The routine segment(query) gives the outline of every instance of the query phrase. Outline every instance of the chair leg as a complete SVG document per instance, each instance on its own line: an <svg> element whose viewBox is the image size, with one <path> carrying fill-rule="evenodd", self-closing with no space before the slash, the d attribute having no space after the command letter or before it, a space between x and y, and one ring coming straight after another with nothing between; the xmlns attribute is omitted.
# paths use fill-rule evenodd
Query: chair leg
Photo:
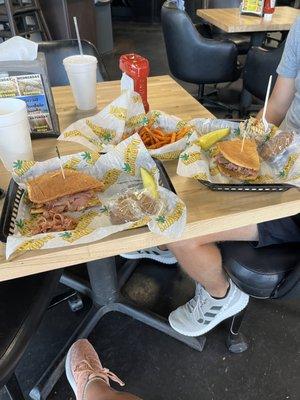
<svg viewBox="0 0 300 400"><path fill-rule="evenodd" d="M25 400L25 398L23 394L18 381L15 374L12 375L12 376L5 386L5 388L10 399L11 400Z"/></svg>
<svg viewBox="0 0 300 400"><path fill-rule="evenodd" d="M240 328L246 311L246 308L239 313L232 317L230 321L230 328L228 336L226 342L228 348L230 352L235 353L241 353L247 350L248 348L248 343L246 337L240 332Z"/></svg>
<svg viewBox="0 0 300 400"><path fill-rule="evenodd" d="M239 110L241 119L242 118L245 118L247 114L247 112L252 103L252 96L247 90L243 88L240 99L240 110Z"/></svg>

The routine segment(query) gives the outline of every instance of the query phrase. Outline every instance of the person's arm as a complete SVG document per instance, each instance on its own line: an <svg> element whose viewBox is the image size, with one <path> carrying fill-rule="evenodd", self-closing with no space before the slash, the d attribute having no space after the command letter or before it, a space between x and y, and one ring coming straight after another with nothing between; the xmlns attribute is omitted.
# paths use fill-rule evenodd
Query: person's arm
<svg viewBox="0 0 300 400"><path fill-rule="evenodd" d="M276 83L269 101L266 117L267 121L276 125L276 126L280 126L287 114L295 95L295 80L297 76L299 68L298 56L300 49L299 39L300 25L300 18L298 18L292 27L287 38L282 58L277 69L278 77ZM262 118L262 111L260 111L257 117Z"/></svg>
<svg viewBox="0 0 300 400"><path fill-rule="evenodd" d="M295 78L287 78L279 75L277 79L276 83L269 101L266 116L267 121L275 125L276 126L280 126L283 121L292 102L294 98L295 94ZM263 109L258 113L257 118L262 118Z"/></svg>

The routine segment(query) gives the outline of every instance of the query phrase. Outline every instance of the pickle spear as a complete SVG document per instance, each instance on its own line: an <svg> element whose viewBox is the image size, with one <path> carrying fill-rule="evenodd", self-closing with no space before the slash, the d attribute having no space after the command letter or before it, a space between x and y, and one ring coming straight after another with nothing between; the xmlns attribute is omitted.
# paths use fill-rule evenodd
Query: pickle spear
<svg viewBox="0 0 300 400"><path fill-rule="evenodd" d="M151 173L146 169L142 167L140 170L144 188L148 190L149 191L151 196L155 199L158 199L159 195L158 194L158 190L156 182Z"/></svg>
<svg viewBox="0 0 300 400"><path fill-rule="evenodd" d="M210 132L202 136L198 139L198 143L202 149L202 150L206 151L209 149L216 143L230 134L230 128L223 128L225 129L221 129Z"/></svg>

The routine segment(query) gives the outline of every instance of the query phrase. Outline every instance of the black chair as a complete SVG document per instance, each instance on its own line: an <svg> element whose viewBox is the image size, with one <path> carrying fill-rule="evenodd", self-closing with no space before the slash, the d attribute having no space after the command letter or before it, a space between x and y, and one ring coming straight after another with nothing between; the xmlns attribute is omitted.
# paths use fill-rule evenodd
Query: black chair
<svg viewBox="0 0 300 400"><path fill-rule="evenodd" d="M219 41L205 38L198 32L187 13L177 8L175 4L170 1L166 1L162 8L161 19L169 66L172 74L177 78L186 82L193 83L199 85L199 100L204 101L227 110L230 108L217 102L214 102L204 95L204 84L214 84L226 82L232 82L238 79L240 75L237 62L238 51L236 46L232 41L226 40Z"/></svg>
<svg viewBox="0 0 300 400"><path fill-rule="evenodd" d="M272 90L276 82L277 75L276 70L283 54L284 46L283 42L277 49L267 50L257 47L252 47L247 56L243 72L243 90L241 98L241 114L245 115L252 102L252 95L261 100L265 99L268 82L270 75L273 75Z"/></svg>
<svg viewBox="0 0 300 400"><path fill-rule="evenodd" d="M228 274L232 280L239 288L252 297L263 299L283 299L300 298L300 248L299 244L289 244L272 246L257 249L248 242L228 242L220 244L220 246L225 267ZM234 353L245 351L248 347L246 339L240 332L240 328L245 312L245 310L232 319L230 333L227 342L229 349Z"/></svg>
<svg viewBox="0 0 300 400"><path fill-rule="evenodd" d="M9 395L12 400L21 400L25 398L21 390L15 375L15 370L31 339L34 335L53 296L61 275L60 270L12 280L0 283L0 388L5 386Z"/></svg>
<svg viewBox="0 0 300 400"><path fill-rule="evenodd" d="M237 46L238 50L238 54L242 55L247 54L251 46L251 35L247 34L233 33L227 33L216 27L206 24L198 24L197 29L204 33L208 38L219 40L230 40L234 42ZM212 8L239 8L241 1L239 0L209 0L207 3L207 8L211 9Z"/></svg>
<svg viewBox="0 0 300 400"><path fill-rule="evenodd" d="M38 49L41 52L45 54L47 64L48 74L51 86L64 86L69 85L69 81L63 65L63 59L69 56L79 54L78 42L74 39L69 39L67 40L60 40L44 42L40 42ZM96 57L98 61L97 80L99 82L110 80L108 74L101 56L93 44L86 40L82 40L83 53L87 55L92 55Z"/></svg>

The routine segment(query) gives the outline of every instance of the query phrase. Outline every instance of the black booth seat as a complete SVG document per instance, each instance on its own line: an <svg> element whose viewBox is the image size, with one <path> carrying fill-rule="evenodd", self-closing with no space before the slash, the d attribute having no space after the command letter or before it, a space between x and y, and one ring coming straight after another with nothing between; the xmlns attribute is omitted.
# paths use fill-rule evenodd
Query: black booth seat
<svg viewBox="0 0 300 400"><path fill-rule="evenodd" d="M7 387L12 399L16 399L21 400L23 397L14 375L15 370L30 341L34 335L51 300L54 292L57 286L62 272L60 270L12 280L0 283L0 388L4 385Z"/></svg>
<svg viewBox="0 0 300 400"><path fill-rule="evenodd" d="M227 242L220 245L225 267L229 275L232 279L241 289L252 297L265 298L273 297L274 290L296 267L300 261L300 245L295 243L265 247L266 248L255 248L250 242Z"/></svg>

